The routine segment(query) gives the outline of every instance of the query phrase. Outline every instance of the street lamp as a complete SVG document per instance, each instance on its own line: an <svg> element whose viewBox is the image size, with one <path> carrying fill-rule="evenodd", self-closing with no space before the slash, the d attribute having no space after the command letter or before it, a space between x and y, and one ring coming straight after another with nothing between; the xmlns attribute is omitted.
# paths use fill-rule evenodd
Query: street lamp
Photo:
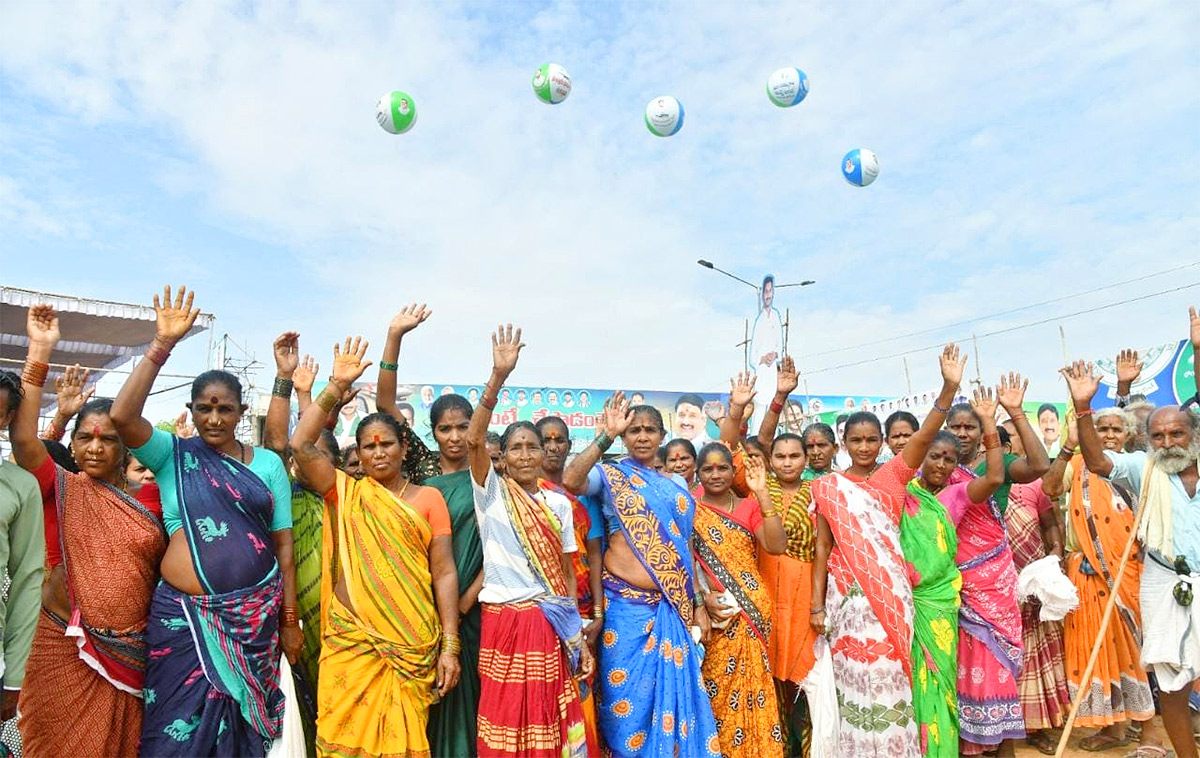
<svg viewBox="0 0 1200 758"><path fill-rule="evenodd" d="M704 268L715 271L744 284L754 289L756 293L760 290L760 286L739 277L729 272L717 267L711 262L700 258L697 263ZM808 286L816 283L816 280L804 280L800 282L781 284L777 283L774 285L775 289L787 287L799 287Z"/></svg>

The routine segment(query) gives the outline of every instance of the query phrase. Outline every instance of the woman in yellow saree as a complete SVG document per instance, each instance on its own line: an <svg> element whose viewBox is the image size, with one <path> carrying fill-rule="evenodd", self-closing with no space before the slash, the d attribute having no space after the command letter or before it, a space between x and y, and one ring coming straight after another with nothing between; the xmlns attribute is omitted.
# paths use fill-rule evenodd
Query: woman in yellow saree
<svg viewBox="0 0 1200 758"><path fill-rule="evenodd" d="M366 417L355 432L366 476L357 480L336 469L314 446L329 409L366 368L366 343L347 339L343 349L335 349L333 376L328 387L304 413L291 439L296 463L312 487L325 494L326 508L323 542L321 607L323 635L318 696L317 749L324 756L430 756L427 728L430 705L456 685L459 676L457 622L457 579L450 543L449 517L443 497L436 490L411 484L401 467L407 450L402 427L390 415L379 413Z"/></svg>

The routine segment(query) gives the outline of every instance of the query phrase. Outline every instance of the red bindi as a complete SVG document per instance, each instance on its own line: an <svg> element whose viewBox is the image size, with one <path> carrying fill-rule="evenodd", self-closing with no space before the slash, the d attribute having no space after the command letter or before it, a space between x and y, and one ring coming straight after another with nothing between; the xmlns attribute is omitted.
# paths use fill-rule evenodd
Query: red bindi
<svg viewBox="0 0 1200 758"><path fill-rule="evenodd" d="M375 444L379 444L381 440L379 435L375 434L377 435L373 435L373 441Z"/></svg>
<svg viewBox="0 0 1200 758"><path fill-rule="evenodd" d="M101 437L101 432L100 428L98 425L94 425L92 431L92 437Z"/></svg>
<svg viewBox="0 0 1200 758"><path fill-rule="evenodd" d="M220 401L219 400L218 396L214 395L210 398L210 403L214 405L218 405Z"/></svg>

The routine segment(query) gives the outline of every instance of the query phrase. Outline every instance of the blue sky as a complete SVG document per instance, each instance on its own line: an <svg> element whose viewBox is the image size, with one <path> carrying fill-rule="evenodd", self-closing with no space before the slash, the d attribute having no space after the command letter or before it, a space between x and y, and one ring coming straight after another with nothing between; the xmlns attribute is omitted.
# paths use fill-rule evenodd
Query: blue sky
<svg viewBox="0 0 1200 758"><path fill-rule="evenodd" d="M993 313L1200 260L1200 6L1193 2L936 3L794 3L7 3L0 7L0 240L6 285L145 303L162 283L187 283L225 331L269 363L271 338L291 328L325 365L334 338L361 331L380 347L389 316L404 301L427 300L436 314L405 346L402 375L414 381L481 383L489 368L488 330L500 319L523 324L529 346L514 383L719 390L739 367L742 320L753 312L752 292L695 265L702 257L751 280L770 270L782 281L816 278L817 286L782 292L777 302L793 312L792 347L814 393L900 394L906 390L899 358L837 370L828 368L1200 281L1200 266L1050 306L919 337L806 359L808 355ZM1072 354L1087 358L1181 338L1198 288L1062 322ZM1060 396L1058 322L979 340L985 378L1010 367L1031 375L1035 397ZM419 121L407 135L387 136L373 121L374 102L389 89L406 89L417 101ZM798 107L779 110L764 95L767 74L785 64L807 71L812 92ZM679 97L688 115L679 135L658 140L641 123L645 103L661 93ZM575 88L566 103L546 107L532 95L529 76L544 61L560 62L571 72ZM848 186L839 174L840 157L855 146L880 154L882 176L866 190ZM918 389L936 380L932 350L908 357ZM179 352L173 371L198 370L205 361L202 342Z"/></svg>

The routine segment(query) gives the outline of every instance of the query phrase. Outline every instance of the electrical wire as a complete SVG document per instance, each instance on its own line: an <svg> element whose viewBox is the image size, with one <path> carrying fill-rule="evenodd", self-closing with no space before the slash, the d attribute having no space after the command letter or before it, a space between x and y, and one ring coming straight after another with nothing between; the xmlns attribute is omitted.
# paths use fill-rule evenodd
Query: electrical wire
<svg viewBox="0 0 1200 758"><path fill-rule="evenodd" d="M1091 289L1018 307L993 314L976 317L935 327L915 331L893 337L889 337L853 345L835 348L808 355L804 358L812 358L844 352L860 348L932 333L954 327L1011 314L1123 286L1188 268L1200 266L1200 260L1191 263Z"/></svg>
<svg viewBox="0 0 1200 758"><path fill-rule="evenodd" d="M1080 316L1185 290L1200 286L1200 281L1144 295L1073 312L996 330L973 336L979 338L995 336ZM918 348L852 362L819 368L801 372L806 376L862 365L909 355L943 347L943 342ZM970 337L956 340L947 340L944 342L966 342Z"/></svg>

